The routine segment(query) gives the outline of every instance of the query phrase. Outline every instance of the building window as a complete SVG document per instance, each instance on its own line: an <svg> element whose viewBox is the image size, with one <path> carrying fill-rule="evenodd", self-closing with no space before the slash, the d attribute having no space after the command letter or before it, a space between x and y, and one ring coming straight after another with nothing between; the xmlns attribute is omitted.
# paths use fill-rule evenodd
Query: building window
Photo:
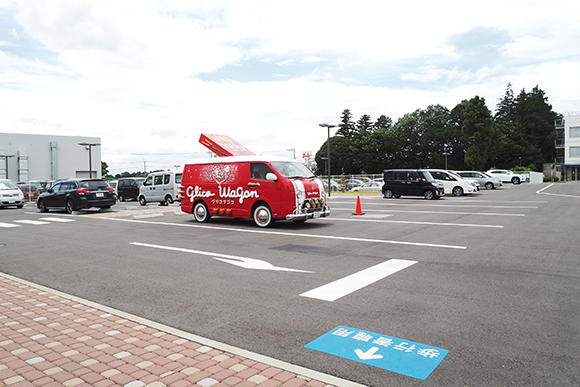
<svg viewBox="0 0 580 387"><path fill-rule="evenodd" d="M570 137L580 137L580 127L570 127Z"/></svg>
<svg viewBox="0 0 580 387"><path fill-rule="evenodd" d="M569 153L570 157L580 157L580 147L576 146L568 148L570 149Z"/></svg>

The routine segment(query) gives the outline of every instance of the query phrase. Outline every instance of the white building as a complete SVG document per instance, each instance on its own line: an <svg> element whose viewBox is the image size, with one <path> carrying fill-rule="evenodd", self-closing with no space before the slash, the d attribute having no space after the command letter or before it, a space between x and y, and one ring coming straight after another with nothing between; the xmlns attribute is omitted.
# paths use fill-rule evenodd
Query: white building
<svg viewBox="0 0 580 387"><path fill-rule="evenodd" d="M0 178L7 178L17 182L27 182L31 180L53 180L61 178L72 178L101 177L101 141L99 137L67 136L0 133Z"/></svg>
<svg viewBox="0 0 580 387"><path fill-rule="evenodd" d="M564 119L556 121L556 129L558 133L558 137L556 141L556 146L557 156L556 163L561 165L561 179L564 181L573 181L580 180L580 114L567 115Z"/></svg>

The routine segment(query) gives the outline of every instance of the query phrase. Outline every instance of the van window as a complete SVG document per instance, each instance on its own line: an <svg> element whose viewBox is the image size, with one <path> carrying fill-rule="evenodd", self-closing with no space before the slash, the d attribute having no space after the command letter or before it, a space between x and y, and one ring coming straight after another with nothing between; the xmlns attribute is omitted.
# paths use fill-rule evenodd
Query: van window
<svg viewBox="0 0 580 387"><path fill-rule="evenodd" d="M313 173L307 167L302 164L298 162L287 162L271 162L271 164L278 172L283 178L311 178L315 177Z"/></svg>
<svg viewBox="0 0 580 387"><path fill-rule="evenodd" d="M421 171L420 173L422 174L422 178L427 181L433 181L434 179L430 172L426 171Z"/></svg>
<svg viewBox="0 0 580 387"><path fill-rule="evenodd" d="M179 174L175 174L175 180L176 184L180 184L182 179L182 173L177 173Z"/></svg>
<svg viewBox="0 0 580 387"><path fill-rule="evenodd" d="M163 175L155 175L154 178L154 185L161 185L163 182Z"/></svg>
<svg viewBox="0 0 580 387"><path fill-rule="evenodd" d="M251 163L251 177L255 179L266 180L266 174L269 173L273 173L272 169L266 164L264 163Z"/></svg>
<svg viewBox="0 0 580 387"><path fill-rule="evenodd" d="M148 186L152 185L153 181L153 176L148 176L144 183L143 184L144 186Z"/></svg>
<svg viewBox="0 0 580 387"><path fill-rule="evenodd" d="M391 171L389 171L384 174L384 179L387 180L393 180L393 172Z"/></svg>
<svg viewBox="0 0 580 387"><path fill-rule="evenodd" d="M407 180L407 172L405 171L398 171L394 172L394 180Z"/></svg>
<svg viewBox="0 0 580 387"><path fill-rule="evenodd" d="M164 174L164 179L163 184L169 184L171 180L171 176L170 174L166 174L165 176Z"/></svg>

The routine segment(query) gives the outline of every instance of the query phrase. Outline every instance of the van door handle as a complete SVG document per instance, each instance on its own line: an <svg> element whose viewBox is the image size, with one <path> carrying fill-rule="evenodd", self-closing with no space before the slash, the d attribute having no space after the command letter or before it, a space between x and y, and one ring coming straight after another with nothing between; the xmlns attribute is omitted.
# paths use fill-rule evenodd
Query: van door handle
<svg viewBox="0 0 580 387"><path fill-rule="evenodd" d="M257 183L249 182L248 185L249 186L251 187L260 186L260 183Z"/></svg>

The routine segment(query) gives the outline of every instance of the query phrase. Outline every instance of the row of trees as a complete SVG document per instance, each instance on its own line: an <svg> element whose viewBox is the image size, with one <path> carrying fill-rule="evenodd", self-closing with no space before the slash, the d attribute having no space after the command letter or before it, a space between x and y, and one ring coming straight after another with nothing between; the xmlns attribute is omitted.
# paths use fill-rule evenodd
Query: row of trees
<svg viewBox="0 0 580 387"><path fill-rule="evenodd" d="M369 115L362 115L357 122L352 121L352 113L347 109L343 111L338 131L330 140L331 174L380 173L385 169L396 168L444 168L446 155L448 169L461 169L484 170L494 167L501 168L526 167L540 172L543 163L553 162L555 155L554 140L556 136L554 121L563 116L553 111L544 92L536 86L528 93L524 88L516 98L511 87L508 83L505 95L500 100L493 115L486 106L484 99L477 96L469 100L464 100L451 110L441 105L432 105L404 115L395 124L389 116L381 115L374 123ZM315 156L318 174L326 174L327 143L325 142Z"/></svg>

